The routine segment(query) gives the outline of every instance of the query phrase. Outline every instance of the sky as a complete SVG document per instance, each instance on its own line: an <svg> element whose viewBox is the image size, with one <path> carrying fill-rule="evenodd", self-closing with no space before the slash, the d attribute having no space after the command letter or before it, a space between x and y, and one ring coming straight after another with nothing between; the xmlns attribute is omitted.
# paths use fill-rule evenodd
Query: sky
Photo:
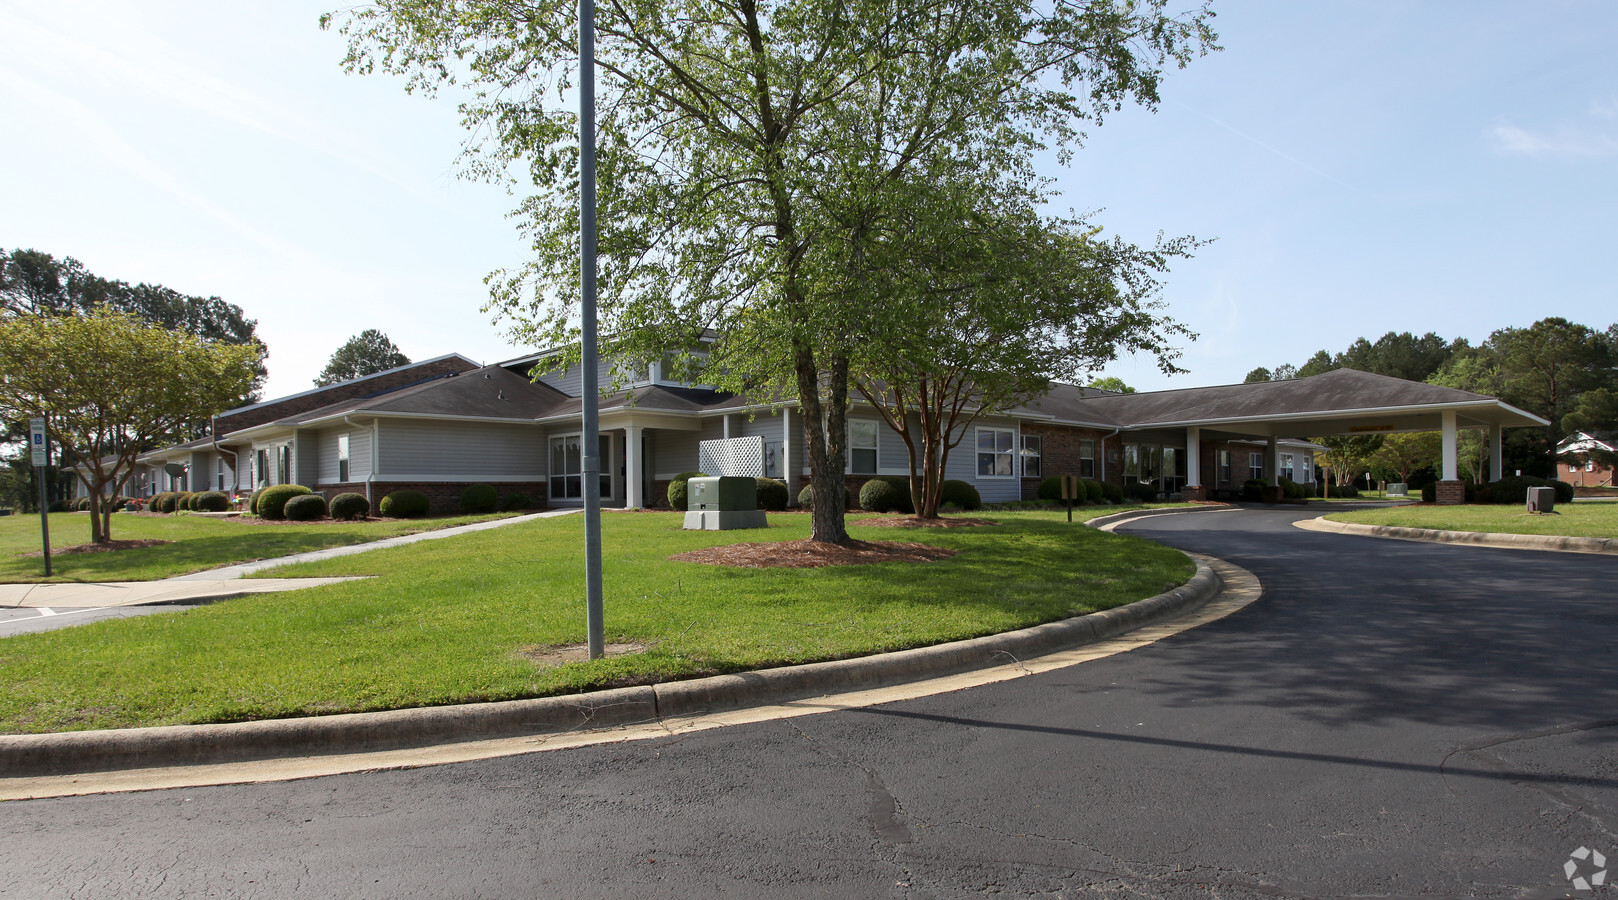
<svg viewBox="0 0 1618 900"><path fill-rule="evenodd" d="M1110 234L1148 245L1160 232L1213 240L1192 259L1175 263L1162 297L1168 314L1198 333L1177 361L1188 373L1165 377L1150 358L1124 357L1101 371L1143 390L1238 382L1252 368L1294 362L1396 329L1481 341L1492 331L1554 315L1602 328L1617 321L1618 196L1618 4L1607 2L1308 2L1213 1L1222 50L1169 75L1156 112L1130 108L1107 117L1066 167L1046 159L1062 208L1087 213ZM97 275L219 297L243 307L269 348L267 398L306 390L337 346L366 328L381 328L414 360L457 352L486 363L522 355L485 312L485 275L525 260L505 188L460 178L456 162L466 142L452 96L410 96L395 77L343 73L344 39L317 26L333 3L101 2L0 0L0 249L29 248L78 259Z"/></svg>

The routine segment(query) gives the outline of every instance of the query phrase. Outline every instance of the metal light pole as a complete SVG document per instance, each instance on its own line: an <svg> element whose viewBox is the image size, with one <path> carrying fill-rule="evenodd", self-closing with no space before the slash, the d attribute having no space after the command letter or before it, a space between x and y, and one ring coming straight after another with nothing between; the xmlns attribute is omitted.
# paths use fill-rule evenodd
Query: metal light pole
<svg viewBox="0 0 1618 900"><path fill-rule="evenodd" d="M594 11L594 0L579 0L580 110L580 201L582 333L582 394L581 475L584 497L588 652L591 660L604 657L604 636L600 518L600 475L596 301L596 231L595 156Z"/></svg>

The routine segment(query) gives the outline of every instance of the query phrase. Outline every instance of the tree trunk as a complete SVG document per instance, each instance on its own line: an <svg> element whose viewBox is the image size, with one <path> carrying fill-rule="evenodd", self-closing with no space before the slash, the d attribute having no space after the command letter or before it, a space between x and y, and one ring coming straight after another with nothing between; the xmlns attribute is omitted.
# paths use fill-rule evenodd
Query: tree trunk
<svg viewBox="0 0 1618 900"><path fill-rule="evenodd" d="M840 544L847 540L843 477L843 440L839 433L844 425L847 396L847 361L843 359L841 391L837 390L835 364L827 404L822 404L820 371L812 350L801 342L794 341L794 367L804 425L805 440L811 469L810 482L812 502L811 540Z"/></svg>

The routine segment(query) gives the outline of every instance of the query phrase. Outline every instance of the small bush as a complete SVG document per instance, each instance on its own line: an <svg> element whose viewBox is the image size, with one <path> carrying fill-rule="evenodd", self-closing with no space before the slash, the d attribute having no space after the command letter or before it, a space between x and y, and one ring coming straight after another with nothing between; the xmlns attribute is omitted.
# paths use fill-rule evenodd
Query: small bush
<svg viewBox="0 0 1618 900"><path fill-rule="evenodd" d="M1141 503L1148 503L1155 502L1158 498L1158 488L1154 483L1138 481L1130 482L1124 486L1124 492L1131 501Z"/></svg>
<svg viewBox="0 0 1618 900"><path fill-rule="evenodd" d="M189 491L180 491L175 494L174 508L173 512L187 512L191 510L190 502L194 494Z"/></svg>
<svg viewBox="0 0 1618 900"><path fill-rule="evenodd" d="M1288 478L1282 477L1279 482L1284 494L1287 498L1298 499L1306 499L1309 494L1308 490L1303 485L1299 484Z"/></svg>
<svg viewBox="0 0 1618 900"><path fill-rule="evenodd" d="M1342 485L1333 484L1328 489L1328 496L1332 497L1347 498L1357 498L1360 494L1359 490L1352 484ZM1433 488L1436 497L1436 485L1428 485ZM1423 488L1424 497L1428 489Z"/></svg>
<svg viewBox="0 0 1618 900"><path fill-rule="evenodd" d="M709 477L705 473L697 471L679 473L671 481L667 490L667 498L672 509L682 512L688 508L687 480L694 477Z"/></svg>
<svg viewBox="0 0 1618 900"><path fill-rule="evenodd" d="M513 511L530 509L534 506L532 500L528 495L518 492L509 493L501 502L500 507L501 511Z"/></svg>
<svg viewBox="0 0 1618 900"><path fill-rule="evenodd" d="M322 518L327 514L327 501L319 494L310 493L291 497L283 507L283 513L286 519L293 521L310 521Z"/></svg>
<svg viewBox="0 0 1618 900"><path fill-rule="evenodd" d="M899 512L910 513L914 511L909 492L908 478L893 476L878 476L867 481L861 486L858 497L860 508L875 512Z"/></svg>
<svg viewBox="0 0 1618 900"><path fill-rule="evenodd" d="M425 516L429 512L430 502L426 494L415 490L399 490L386 495L377 506L381 516L391 518L416 518Z"/></svg>
<svg viewBox="0 0 1618 900"><path fill-rule="evenodd" d="M69 502L61 500L55 500L50 503L47 508L47 512L54 513L68 511Z"/></svg>
<svg viewBox="0 0 1618 900"><path fill-rule="evenodd" d="M250 493L246 508L246 512L252 515L259 515L258 510L258 505L263 492L267 488L259 488Z"/></svg>
<svg viewBox="0 0 1618 900"><path fill-rule="evenodd" d="M807 485L799 491L798 499L798 505L804 509L813 509L812 486ZM852 497L845 484L844 493L844 506L845 510L852 508L853 504Z"/></svg>
<svg viewBox="0 0 1618 900"><path fill-rule="evenodd" d="M294 497L310 494L310 488L295 484L283 484L265 488L260 494L257 505L257 514L263 518L277 520L285 518L285 505Z"/></svg>
<svg viewBox="0 0 1618 900"><path fill-rule="evenodd" d="M1561 503L1572 503L1574 493L1573 486L1569 483L1531 476L1509 476L1485 486L1477 494L1480 502L1488 503L1517 505L1526 503L1527 492L1530 487L1554 487L1556 494L1556 502Z"/></svg>
<svg viewBox="0 0 1618 900"><path fill-rule="evenodd" d="M1104 489L1099 481L1092 479L1085 479L1080 482L1085 491L1086 497L1086 501L1093 504L1102 502L1104 498Z"/></svg>
<svg viewBox="0 0 1618 900"><path fill-rule="evenodd" d="M89 511L90 507L90 498L87 496L74 499L71 506L72 510L82 512Z"/></svg>
<svg viewBox="0 0 1618 900"><path fill-rule="evenodd" d="M498 494L494 486L484 483L477 483L468 486L462 493L460 497L460 507L462 512L468 514L483 514L495 512L498 504Z"/></svg>
<svg viewBox="0 0 1618 900"><path fill-rule="evenodd" d="M1048 476L1041 480L1036 492L1036 497L1040 500L1051 502L1061 502L1061 476Z"/></svg>
<svg viewBox="0 0 1618 900"><path fill-rule="evenodd" d="M1426 503L1436 503L1436 482L1428 482L1420 488L1422 501Z"/></svg>
<svg viewBox="0 0 1618 900"><path fill-rule="evenodd" d="M370 503L363 494L348 492L336 495L329 504L329 514L333 520L351 520L365 518L370 512Z"/></svg>
<svg viewBox="0 0 1618 900"><path fill-rule="evenodd" d="M224 512L230 507L230 498L222 492L217 491L199 492L192 500L192 510L202 512Z"/></svg>
<svg viewBox="0 0 1618 900"><path fill-rule="evenodd" d="M976 510L982 508L982 500L979 491L970 483L960 480L945 480L940 487L940 508L949 505L965 510Z"/></svg>
<svg viewBox="0 0 1618 900"><path fill-rule="evenodd" d="M1109 503L1114 504L1119 504L1123 503L1124 499L1123 489L1119 484L1108 481L1100 482L1103 499Z"/></svg>
<svg viewBox="0 0 1618 900"><path fill-rule="evenodd" d="M176 508L177 492L168 491L159 493L152 498L152 510L156 512L167 514L174 512Z"/></svg>
<svg viewBox="0 0 1618 900"><path fill-rule="evenodd" d="M769 478L756 478L757 507L762 510L777 511L786 510L789 495L788 490L784 482Z"/></svg>

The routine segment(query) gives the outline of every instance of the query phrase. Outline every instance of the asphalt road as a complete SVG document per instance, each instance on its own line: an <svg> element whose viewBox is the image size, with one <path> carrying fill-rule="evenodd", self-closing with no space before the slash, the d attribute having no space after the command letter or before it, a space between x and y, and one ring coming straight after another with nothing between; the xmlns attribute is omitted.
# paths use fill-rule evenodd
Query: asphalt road
<svg viewBox="0 0 1618 900"><path fill-rule="evenodd" d="M268 784L0 804L0 897L580 897L1093 895L1123 897L1602 896L1572 887L1562 866L1581 845L1618 860L1618 558L1430 545L1302 532L1288 525L1299 513L1250 510L1152 518L1122 529L1230 560L1260 576L1266 597L1229 618L1132 652L1006 683L891 705L636 742L429 768ZM1575 874L1593 875L1591 856Z"/></svg>

